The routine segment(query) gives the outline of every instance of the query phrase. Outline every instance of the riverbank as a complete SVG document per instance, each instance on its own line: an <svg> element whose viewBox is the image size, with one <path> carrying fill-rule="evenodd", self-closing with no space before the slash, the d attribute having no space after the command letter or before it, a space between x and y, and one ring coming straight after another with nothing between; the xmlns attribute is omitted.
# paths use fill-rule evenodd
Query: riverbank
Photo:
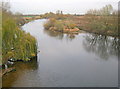
<svg viewBox="0 0 120 89"><path fill-rule="evenodd" d="M49 18L49 21L44 25L45 29L52 31L55 31L65 33L76 33L87 32L96 34L110 36L114 37L118 37L118 30L116 22L117 20L116 16L112 16L106 17L104 18L111 18L109 23L107 27L106 24L100 23L100 18L102 17L98 16L92 17L93 16L84 15L82 16L67 16L63 19L64 18L59 19L53 18ZM91 21L93 19L91 18L96 18L95 23Z"/></svg>
<svg viewBox="0 0 120 89"><path fill-rule="evenodd" d="M51 12L49 13L44 14L43 17L48 18L49 18L49 21L43 26L47 29L50 30L57 31L65 33L65 32L69 33L76 32L80 30L86 31L92 33L99 34L103 35L110 36L118 37L118 12L116 10L115 11L111 5L105 5L105 6L97 10L98 9L93 10L95 9L88 10L86 14L82 15L78 15L74 14L75 15L69 14L63 14L62 11L58 11L58 13L55 13L57 14Z"/></svg>
<svg viewBox="0 0 120 89"><path fill-rule="evenodd" d="M39 16L29 15L14 15L16 22L19 26L23 26L25 24L30 22L34 20L41 19L43 19Z"/></svg>
<svg viewBox="0 0 120 89"><path fill-rule="evenodd" d="M7 10L4 6L5 4L5 6L8 4L4 3L3 2L2 13L2 64L1 62L0 66L5 66L6 71L8 67L8 64L11 64L9 60L17 61L18 60L27 61L31 60L31 58L36 56L37 54L37 47L36 38L34 37L29 33L25 32L25 31L20 29L20 25L22 22L22 21L24 22L22 18L16 18L11 11ZM7 70L6 72L8 72Z"/></svg>
<svg viewBox="0 0 120 89"><path fill-rule="evenodd" d="M110 87L117 86L117 81L115 81L119 78L117 76L118 72L118 49L119 45L117 43L118 40L110 37L107 37L95 34L85 33L81 33L74 35L75 34L68 35L70 34L64 34L60 32L53 32L48 30L44 30L43 24L48 20L43 20L39 19L41 20L36 20L24 25L22 27L25 31L30 33L31 35L35 37L38 43L38 50L42 50L40 51L42 52L37 54L37 59L34 59L28 62L20 62L22 61L17 62L12 66L16 68L16 71L6 74L2 79L2 86L5 87L82 87L86 86L90 87L96 86L101 87L105 87L109 86Z"/></svg>
<svg viewBox="0 0 120 89"><path fill-rule="evenodd" d="M99 34L109 36L118 37L118 29L117 20L118 20L116 15L114 16L109 16L105 17L105 19L109 18L109 23L107 29L105 25L105 24L99 22L103 22L101 21L102 17L98 16L94 16L94 17L93 16L85 15L83 16L73 16L73 18L71 18L74 22L78 28L84 31L91 33ZM97 22L93 22L93 17L95 20Z"/></svg>
<svg viewBox="0 0 120 89"><path fill-rule="evenodd" d="M35 56L31 58L30 59L29 61L19 60L8 60L8 62L7 66L2 66L2 72L1 77L3 77L9 73L16 71L16 66L13 65L16 65L17 61L18 62L24 63L32 61L37 59L37 56Z"/></svg>

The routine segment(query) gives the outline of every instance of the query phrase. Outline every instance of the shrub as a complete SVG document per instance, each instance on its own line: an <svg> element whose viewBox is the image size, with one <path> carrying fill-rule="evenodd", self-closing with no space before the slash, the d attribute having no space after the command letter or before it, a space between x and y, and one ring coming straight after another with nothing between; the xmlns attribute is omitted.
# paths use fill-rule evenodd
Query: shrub
<svg viewBox="0 0 120 89"><path fill-rule="evenodd" d="M44 28L47 29L51 28L49 27L54 27L54 25L56 22L57 21L53 18L51 18L47 21L48 22L44 24Z"/></svg>
<svg viewBox="0 0 120 89"><path fill-rule="evenodd" d="M58 31L63 32L64 27L63 22L58 20L59 21L56 21L55 25L54 25Z"/></svg>
<svg viewBox="0 0 120 89"><path fill-rule="evenodd" d="M53 18L52 18L45 24L44 25L45 29L50 30L54 30L62 32L64 31L64 28L70 29L74 29L76 26L74 22L69 20L66 21L62 20L57 20Z"/></svg>
<svg viewBox="0 0 120 89"><path fill-rule="evenodd" d="M65 24L66 27L70 29L74 29L76 26L74 22L72 21L66 21Z"/></svg>

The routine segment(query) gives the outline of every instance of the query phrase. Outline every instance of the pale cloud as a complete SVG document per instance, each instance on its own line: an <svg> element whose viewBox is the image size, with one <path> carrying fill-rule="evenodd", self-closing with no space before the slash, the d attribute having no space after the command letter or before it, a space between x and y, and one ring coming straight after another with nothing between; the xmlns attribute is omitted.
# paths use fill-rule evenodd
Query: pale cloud
<svg viewBox="0 0 120 89"><path fill-rule="evenodd" d="M87 12L87 10L92 9L96 9L94 8L98 9L102 7L107 4L112 4L112 5L116 10L118 6L118 4L117 6L119 0L3 0L5 1L9 1L11 6L11 11L15 13L16 12L20 12L24 14L42 14L48 12L56 12L57 10L61 10L65 13L78 14L82 14Z"/></svg>

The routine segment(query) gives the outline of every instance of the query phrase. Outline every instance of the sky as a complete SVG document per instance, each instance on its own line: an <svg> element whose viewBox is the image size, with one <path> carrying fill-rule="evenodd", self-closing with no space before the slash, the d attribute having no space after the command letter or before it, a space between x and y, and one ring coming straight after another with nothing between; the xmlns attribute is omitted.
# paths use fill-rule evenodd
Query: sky
<svg viewBox="0 0 120 89"><path fill-rule="evenodd" d="M118 1L120 0L3 0L9 2L10 2L11 7L11 11L14 13L19 12L23 14L43 14L47 12L52 12L56 13L57 10L62 10L64 14L84 14L90 9L99 9L108 4L111 4L112 5L114 9L118 9Z"/></svg>

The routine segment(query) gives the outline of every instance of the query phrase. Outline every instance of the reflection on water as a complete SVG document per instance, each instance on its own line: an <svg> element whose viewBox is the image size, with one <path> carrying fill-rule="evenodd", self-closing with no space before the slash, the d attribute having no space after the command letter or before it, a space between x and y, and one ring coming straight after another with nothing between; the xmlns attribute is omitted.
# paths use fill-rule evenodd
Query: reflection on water
<svg viewBox="0 0 120 89"><path fill-rule="evenodd" d="M102 58L107 60L107 58L108 60L111 55L118 56L119 45L118 44L118 38L109 37L95 34L89 34L85 36L85 40L83 41L83 45L85 49L89 52L92 52L96 54Z"/></svg>
<svg viewBox="0 0 120 89"><path fill-rule="evenodd" d="M48 20L42 19L44 20L36 20L27 24L24 25L23 28L26 32L30 32L30 34L34 36L37 40L38 46L38 50L40 50L40 54L39 52L38 55L37 60L33 60L25 63L19 62L14 65L15 66L17 71L7 74L3 79L3 86L12 87L117 87L118 85L118 56L117 58L118 49L117 38L108 37L97 35L87 33L71 34L64 34L57 32L52 32L44 29L43 24ZM108 60L106 61L103 60Z"/></svg>
<svg viewBox="0 0 120 89"><path fill-rule="evenodd" d="M83 37L85 38L83 41L83 46L87 52L91 52L94 53L99 56L103 59L108 60L111 55L116 56L118 56L119 45L118 42L118 38L111 37L102 35L94 34L87 34ZM61 40L65 38L67 40L71 41L79 34L67 34L69 33L64 34L60 32L51 31L47 30L44 29L44 33L52 37L55 37Z"/></svg>
<svg viewBox="0 0 120 89"><path fill-rule="evenodd" d="M55 37L61 40L64 38L65 35L67 41L68 40L73 41L71 40L75 39L75 36L79 34L77 32L76 34L70 33L66 33L64 34L60 32L52 31L51 31L44 29L44 33L52 37Z"/></svg>
<svg viewBox="0 0 120 89"><path fill-rule="evenodd" d="M8 86L7 87L13 86L15 81L18 79L20 79L22 75L25 75L25 71L26 72L30 72L28 73L33 72L35 72L37 69L38 68L37 57L33 57L35 58L32 58L32 60L28 62L23 62L21 61L17 62L13 65L11 66L14 66L16 69L16 71L9 73L4 76L3 76L2 80L3 80L2 86L4 87ZM25 78L29 77L29 74L28 76L27 74Z"/></svg>
<svg viewBox="0 0 120 89"><path fill-rule="evenodd" d="M44 33L52 37L55 37L62 40L64 36L65 35L59 32L51 31L44 29Z"/></svg>

